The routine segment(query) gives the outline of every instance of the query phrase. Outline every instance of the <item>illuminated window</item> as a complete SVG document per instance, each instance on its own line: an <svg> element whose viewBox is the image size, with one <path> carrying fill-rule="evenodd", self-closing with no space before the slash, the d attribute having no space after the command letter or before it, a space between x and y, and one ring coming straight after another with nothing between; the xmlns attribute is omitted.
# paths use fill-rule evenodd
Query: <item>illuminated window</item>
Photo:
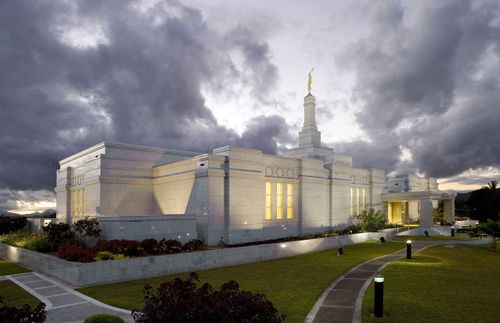
<svg viewBox="0 0 500 323"><path fill-rule="evenodd" d="M77 212L77 192L75 189L72 193L72 215L75 216L76 216Z"/></svg>
<svg viewBox="0 0 500 323"><path fill-rule="evenodd" d="M353 215L354 215L354 190L351 186L350 191L351 202L350 207L350 214Z"/></svg>
<svg viewBox="0 0 500 323"><path fill-rule="evenodd" d="M362 196L363 210L366 210L366 190L364 187L362 190Z"/></svg>
<svg viewBox="0 0 500 323"><path fill-rule="evenodd" d="M85 211L84 204L85 206L85 191L84 189L81 189L77 190L73 190L72 193L72 216L76 217L81 216L83 216Z"/></svg>
<svg viewBox="0 0 500 323"><path fill-rule="evenodd" d="M287 217L288 219L292 219L294 216L294 205L293 184L287 184Z"/></svg>
<svg viewBox="0 0 500 323"><path fill-rule="evenodd" d="M79 215L82 216L84 215L85 197L85 189L81 189L80 192L80 198L79 203L80 201Z"/></svg>
<svg viewBox="0 0 500 323"><path fill-rule="evenodd" d="M360 213L360 189L358 188L356 188L356 211L359 216Z"/></svg>
<svg viewBox="0 0 500 323"><path fill-rule="evenodd" d="M266 182L266 214L265 216L266 220L271 220L272 218L272 183L270 182Z"/></svg>
<svg viewBox="0 0 500 323"><path fill-rule="evenodd" d="M283 219L284 197L283 194L283 183L277 183L277 219Z"/></svg>

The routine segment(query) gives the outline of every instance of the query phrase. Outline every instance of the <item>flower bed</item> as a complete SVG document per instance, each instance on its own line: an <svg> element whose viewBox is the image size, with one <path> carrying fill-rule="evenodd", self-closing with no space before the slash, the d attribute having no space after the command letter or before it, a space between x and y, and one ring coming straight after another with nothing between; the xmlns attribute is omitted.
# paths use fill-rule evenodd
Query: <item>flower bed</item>
<svg viewBox="0 0 500 323"><path fill-rule="evenodd" d="M203 249L203 240L195 239L189 241L183 245L178 240L167 240L163 239L159 241L152 239L147 239L140 242L133 240L100 240L96 245L91 248L86 248L76 244L70 243L65 243L59 246L56 253L57 257L70 261L83 262L89 262L107 260L116 260L134 257L139 257L155 255L162 255L201 250Z"/></svg>

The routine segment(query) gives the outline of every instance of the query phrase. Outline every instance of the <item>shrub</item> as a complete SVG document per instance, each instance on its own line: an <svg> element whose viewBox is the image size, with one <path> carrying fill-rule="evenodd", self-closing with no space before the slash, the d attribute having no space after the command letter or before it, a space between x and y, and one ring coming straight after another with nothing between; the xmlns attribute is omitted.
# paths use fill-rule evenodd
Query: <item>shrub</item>
<svg viewBox="0 0 500 323"><path fill-rule="evenodd" d="M114 254L109 251L100 251L102 252L99 252L93 257L93 261L116 260L119 260L129 258L121 254Z"/></svg>
<svg viewBox="0 0 500 323"><path fill-rule="evenodd" d="M125 323L125 321L119 317L109 314L96 314L87 318L84 322L85 323Z"/></svg>
<svg viewBox="0 0 500 323"><path fill-rule="evenodd" d="M78 221L74 223L74 229L75 231L79 236L81 238L84 236L97 238L100 236L101 230L98 222L96 218L85 217L84 219L78 220Z"/></svg>
<svg viewBox="0 0 500 323"><path fill-rule="evenodd" d="M27 217L7 217L2 215L1 217L0 215L0 235L2 235L8 233L17 231L22 229L26 226L28 222L26 218Z"/></svg>
<svg viewBox="0 0 500 323"><path fill-rule="evenodd" d="M239 286L234 280L223 284L219 290L214 290L210 284L206 283L198 288L199 279L197 273L191 273L185 281L177 277L174 281L163 283L155 290L149 285L144 286L145 298L145 306L143 310L143 315L136 315L136 311L131 312L136 318L136 322L206 322L208 317L210 322L280 322L285 319L285 315L279 313L272 303L266 299L265 295L239 290Z"/></svg>
<svg viewBox="0 0 500 323"><path fill-rule="evenodd" d="M384 214L379 210L375 211L373 208L368 211L364 210L359 214L355 216L355 218L360 226L361 232L371 231L375 231L384 226L387 220Z"/></svg>
<svg viewBox="0 0 500 323"><path fill-rule="evenodd" d="M184 243L183 250L188 251L202 250L204 241L201 239L191 239L193 240L189 240L185 245Z"/></svg>
<svg viewBox="0 0 500 323"><path fill-rule="evenodd" d="M162 254L167 254L178 253L182 251L182 243L177 240L171 240L173 239L167 240L163 239L159 241L159 248Z"/></svg>
<svg viewBox="0 0 500 323"><path fill-rule="evenodd" d="M57 250L56 256L60 258L69 261L87 262L91 262L93 254L92 251L76 245L69 243L61 244Z"/></svg>
<svg viewBox="0 0 500 323"><path fill-rule="evenodd" d="M51 250L49 242L45 234L32 233L22 232L13 233L2 235L0 237L0 242L5 243L18 247L40 252L47 252Z"/></svg>
<svg viewBox="0 0 500 323"><path fill-rule="evenodd" d="M140 244L140 246L145 254L150 255L157 255L162 253L159 245L158 241L154 239L144 239Z"/></svg>
<svg viewBox="0 0 500 323"><path fill-rule="evenodd" d="M52 250L57 250L59 245L63 243L69 242L73 242L75 238L75 235L71 228L70 224L60 223L56 224L50 223L46 226L42 228L47 235L48 240L51 246Z"/></svg>
<svg viewBox="0 0 500 323"><path fill-rule="evenodd" d="M91 249L96 253L102 251L109 251L115 254L122 254L129 257L135 257L139 256L144 255L143 249L141 247L141 243L137 241L131 240L101 240Z"/></svg>
<svg viewBox="0 0 500 323"><path fill-rule="evenodd" d="M6 323L17 323L22 322L37 323L41 323L45 322L46 317L45 304L41 303L33 309L27 303L20 308L5 306L6 305L1 306L3 304L3 300L0 295L0 313L1 322Z"/></svg>

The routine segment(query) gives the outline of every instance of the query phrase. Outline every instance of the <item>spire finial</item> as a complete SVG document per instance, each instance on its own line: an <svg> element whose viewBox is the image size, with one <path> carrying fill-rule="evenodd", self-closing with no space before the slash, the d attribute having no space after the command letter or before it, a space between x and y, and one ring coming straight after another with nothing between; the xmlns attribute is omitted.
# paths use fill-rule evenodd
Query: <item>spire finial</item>
<svg viewBox="0 0 500 323"><path fill-rule="evenodd" d="M312 73L314 70L314 68L312 68L310 72L308 74L308 82L307 84L308 88L308 92L311 93L312 77Z"/></svg>

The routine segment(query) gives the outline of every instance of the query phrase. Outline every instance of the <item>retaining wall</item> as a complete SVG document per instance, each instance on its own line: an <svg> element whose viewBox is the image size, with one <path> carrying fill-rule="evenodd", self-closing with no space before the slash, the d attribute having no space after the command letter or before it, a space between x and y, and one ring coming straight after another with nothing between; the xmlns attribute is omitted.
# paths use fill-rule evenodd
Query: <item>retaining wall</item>
<svg viewBox="0 0 500 323"><path fill-rule="evenodd" d="M332 237L267 244L233 248L228 248L158 256L154 256L88 263L69 262L56 257L0 243L0 257L20 264L35 271L52 276L74 287L78 287L116 282L186 272L257 262L292 256L339 247L371 240L377 240L382 236L387 240L392 240L399 229L388 229L375 233L362 233Z"/></svg>

